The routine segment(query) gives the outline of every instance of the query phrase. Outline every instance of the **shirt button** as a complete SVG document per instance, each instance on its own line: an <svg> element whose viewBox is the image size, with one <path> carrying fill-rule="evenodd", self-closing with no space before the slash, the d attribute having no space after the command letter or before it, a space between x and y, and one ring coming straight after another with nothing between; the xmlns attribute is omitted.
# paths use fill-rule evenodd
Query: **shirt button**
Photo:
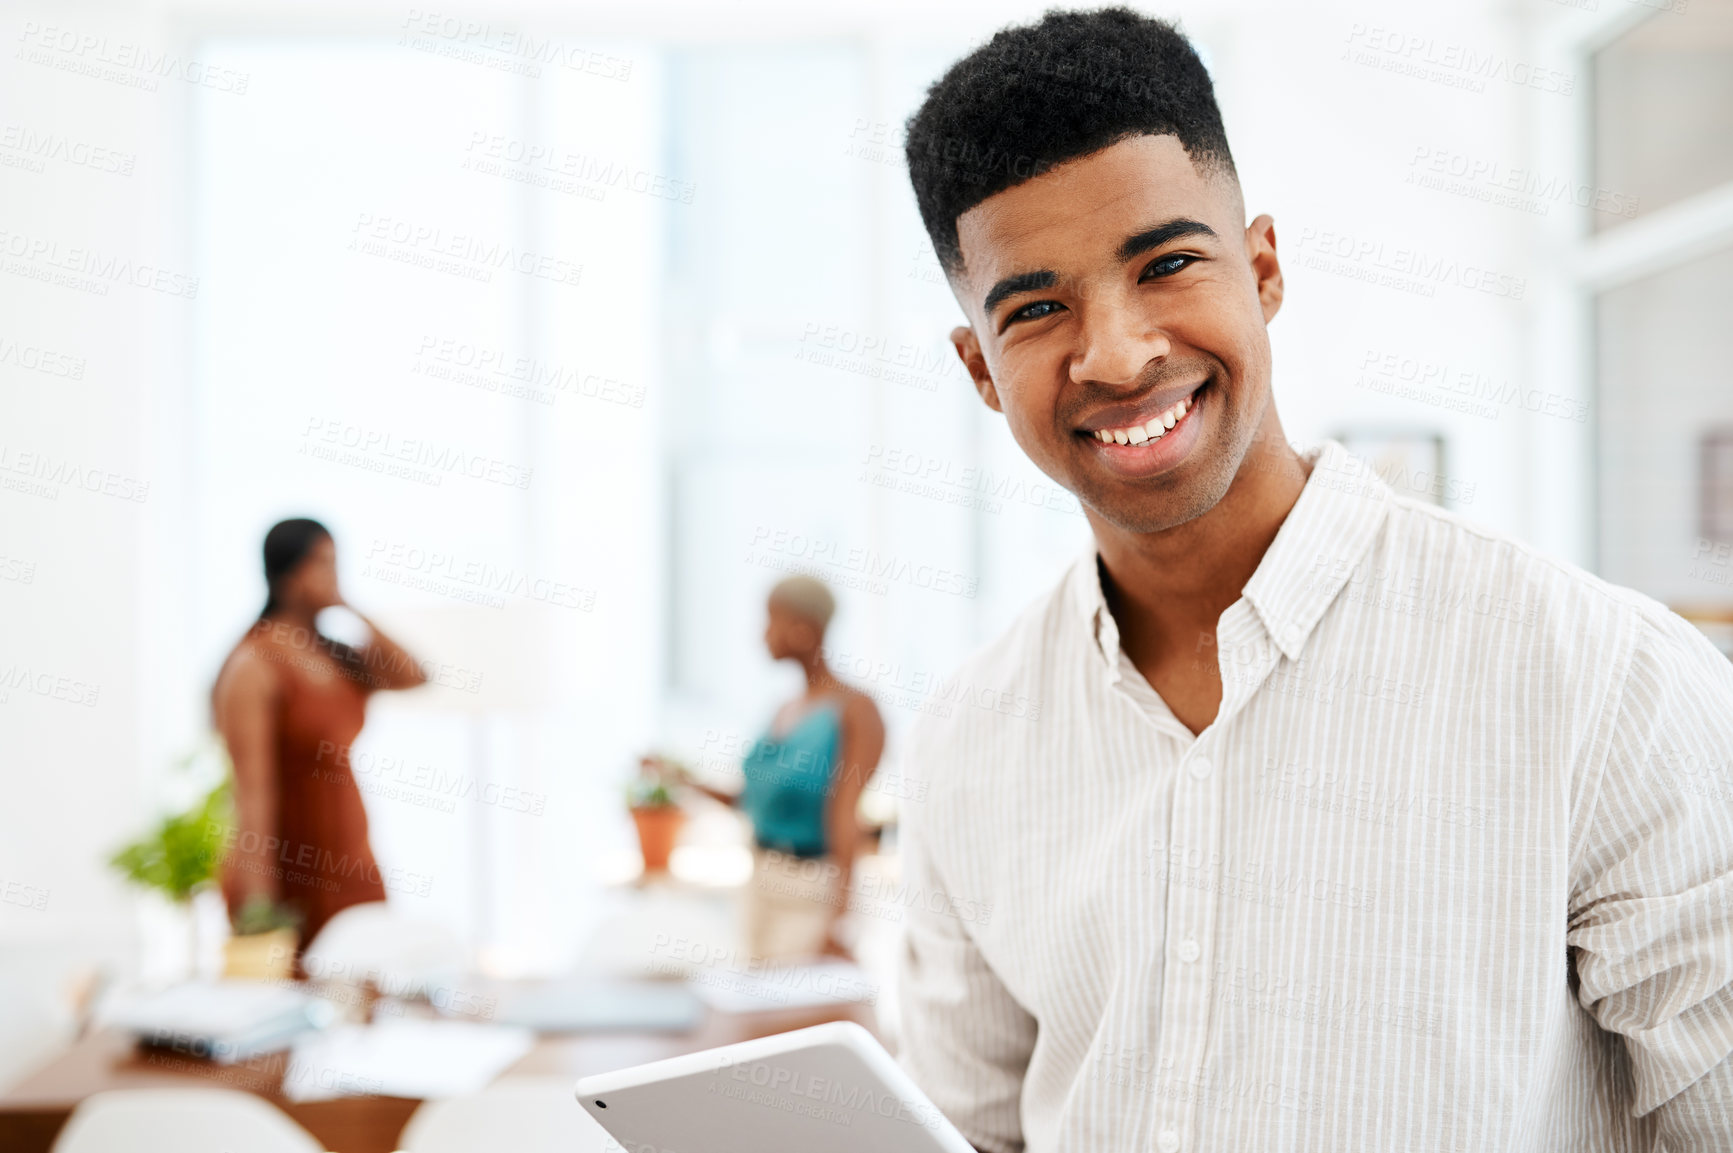
<svg viewBox="0 0 1733 1153"><path fill-rule="evenodd" d="M1185 963L1195 962L1201 956L1201 946L1194 938L1188 937L1177 946L1177 955Z"/></svg>
<svg viewBox="0 0 1733 1153"><path fill-rule="evenodd" d="M1294 624L1289 624L1283 628L1283 637L1290 644L1298 642L1301 637L1301 630L1299 626Z"/></svg>
<svg viewBox="0 0 1733 1153"><path fill-rule="evenodd" d="M1208 757L1198 757L1190 763L1190 772L1193 777L1201 780L1209 775L1213 769L1213 762Z"/></svg>
<svg viewBox="0 0 1733 1153"><path fill-rule="evenodd" d="M1161 1153L1177 1153L1181 1143L1178 1133L1171 1129L1163 1129L1157 1137L1157 1146Z"/></svg>

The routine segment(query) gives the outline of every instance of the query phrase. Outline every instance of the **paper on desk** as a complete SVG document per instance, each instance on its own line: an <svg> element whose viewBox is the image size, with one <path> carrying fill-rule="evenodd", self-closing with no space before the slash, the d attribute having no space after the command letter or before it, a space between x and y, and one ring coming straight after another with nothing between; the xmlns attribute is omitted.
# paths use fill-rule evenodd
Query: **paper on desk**
<svg viewBox="0 0 1733 1153"><path fill-rule="evenodd" d="M336 1014L332 1006L299 988L248 981L193 981L155 992L120 993L107 1000L97 1015L104 1024L130 1032L149 1043L174 1046L177 1050L226 1064L289 1047L293 1037L331 1023Z"/></svg>
<svg viewBox="0 0 1733 1153"><path fill-rule="evenodd" d="M737 1013L833 1005L852 1002L876 1003L877 986L858 965L839 959L827 959L803 965L764 966L744 972L719 968L701 969L688 979L690 988L706 1003L718 1011Z"/></svg>
<svg viewBox="0 0 1733 1153"><path fill-rule="evenodd" d="M368 1025L341 1026L303 1039L294 1046L282 1088L289 1101L304 1102L359 1095L384 1095L419 1099L440 1098L474 1092L484 1087L531 1048L535 1037L529 1030L477 1023L401 1018Z"/></svg>

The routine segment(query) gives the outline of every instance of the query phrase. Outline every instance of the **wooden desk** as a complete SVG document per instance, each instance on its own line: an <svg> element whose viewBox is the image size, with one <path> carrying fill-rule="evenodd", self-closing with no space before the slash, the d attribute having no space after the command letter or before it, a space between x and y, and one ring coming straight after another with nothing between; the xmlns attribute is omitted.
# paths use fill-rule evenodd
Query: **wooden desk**
<svg viewBox="0 0 1733 1153"><path fill-rule="evenodd" d="M285 1052L226 1067L168 1052L141 1048L124 1036L100 1031L84 1038L0 1098L0 1149L10 1153L48 1153L60 1129L81 1099L110 1089L224 1087L247 1091L269 1100L335 1153L391 1153L418 1100L372 1096L303 1103L289 1103L279 1092L289 1055ZM852 1003L832 1007L743 1014L708 1013L699 1027L685 1034L612 1033L548 1035L504 1074L578 1077L835 1020L852 1020L874 1030L872 1007Z"/></svg>

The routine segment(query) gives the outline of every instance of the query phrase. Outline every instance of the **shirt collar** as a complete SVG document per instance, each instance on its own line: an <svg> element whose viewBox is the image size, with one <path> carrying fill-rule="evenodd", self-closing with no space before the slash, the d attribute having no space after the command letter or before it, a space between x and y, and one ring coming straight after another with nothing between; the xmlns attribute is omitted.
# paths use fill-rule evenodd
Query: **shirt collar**
<svg viewBox="0 0 1733 1153"><path fill-rule="evenodd" d="M1120 644L1117 624L1106 604L1101 579L1099 553L1092 543L1085 555L1079 558L1070 575L1072 600L1108 666L1110 681L1116 683L1121 675L1119 664Z"/></svg>
<svg viewBox="0 0 1733 1153"><path fill-rule="evenodd" d="M1312 465L1306 484L1243 591L1273 643L1291 660L1297 660L1310 634L1365 555L1387 517L1393 493L1371 467L1331 439L1301 455ZM1071 599L1108 665L1112 680L1121 676L1119 631L1103 595L1097 550L1092 546L1071 572Z"/></svg>

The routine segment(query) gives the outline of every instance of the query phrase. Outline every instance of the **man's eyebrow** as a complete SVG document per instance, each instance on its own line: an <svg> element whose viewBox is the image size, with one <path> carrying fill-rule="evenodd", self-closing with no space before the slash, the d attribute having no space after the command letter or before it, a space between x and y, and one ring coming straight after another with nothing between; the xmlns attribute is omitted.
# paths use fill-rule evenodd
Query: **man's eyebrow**
<svg viewBox="0 0 1733 1153"><path fill-rule="evenodd" d="M1119 247L1116 254L1121 261L1126 261L1180 237L1197 235L1215 238L1217 234L1214 229L1201 222L1187 218L1176 218L1129 237Z"/></svg>
<svg viewBox="0 0 1733 1153"><path fill-rule="evenodd" d="M1004 278L997 282L986 295L983 307L984 313L990 316L997 305L1009 297L1020 293L1054 287L1057 282L1057 273L1051 270L1038 270L1018 274Z"/></svg>

